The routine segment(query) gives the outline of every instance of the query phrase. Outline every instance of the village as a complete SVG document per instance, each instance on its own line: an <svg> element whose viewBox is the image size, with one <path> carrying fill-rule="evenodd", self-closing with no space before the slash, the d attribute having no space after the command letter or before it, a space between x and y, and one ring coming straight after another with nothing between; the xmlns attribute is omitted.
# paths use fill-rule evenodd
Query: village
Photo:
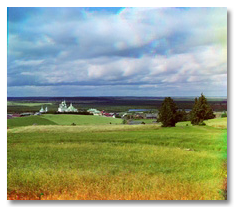
<svg viewBox="0 0 234 207"><path fill-rule="evenodd" d="M136 109L129 108L122 111L114 111L102 109L92 108L76 108L71 101L67 103L65 99L63 101L55 103L52 106L51 103L40 105L38 103L38 111L34 110L34 111L25 109L25 111L17 112L11 112L7 114L7 119L18 118L16 117L35 116L39 116L43 114L63 114L84 115L90 115L102 117L116 118L123 119L122 123L132 125L150 123L157 123L158 113L158 109L144 109L134 108ZM179 108L178 111L180 115L180 121L189 121L191 109L183 109ZM221 111L213 111L217 119L221 117L226 116L226 110ZM217 104L214 106L217 107ZM221 106L219 102L219 106Z"/></svg>
<svg viewBox="0 0 234 207"><path fill-rule="evenodd" d="M128 111L116 113L117 112L107 112L104 110L100 110L93 108L89 109L85 111L90 115L107 117L116 118L120 118L128 120L152 119L157 119L157 115L158 115L157 111L153 111L149 109L129 109ZM75 108L72 103L68 104L67 104L65 100L60 103L56 112L54 113L59 114L79 114L79 109ZM21 113L7 114L7 119L16 118L16 117L33 116L31 115L37 116L48 113L51 113L48 106L43 107L42 105L41 108L37 111L39 112L25 112ZM129 124L137 124L137 122L129 122Z"/></svg>

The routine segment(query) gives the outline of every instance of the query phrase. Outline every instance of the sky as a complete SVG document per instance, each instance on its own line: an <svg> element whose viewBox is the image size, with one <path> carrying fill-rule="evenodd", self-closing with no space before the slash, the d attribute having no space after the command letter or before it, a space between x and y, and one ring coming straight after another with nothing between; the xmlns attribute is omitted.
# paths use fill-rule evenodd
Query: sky
<svg viewBox="0 0 234 207"><path fill-rule="evenodd" d="M119 8L111 7L72 8L20 7L15 8L9 7L7 13L7 97L45 96L198 96L202 93L207 96L227 96L227 8L213 8L173 8L167 7L163 8L147 7Z"/></svg>

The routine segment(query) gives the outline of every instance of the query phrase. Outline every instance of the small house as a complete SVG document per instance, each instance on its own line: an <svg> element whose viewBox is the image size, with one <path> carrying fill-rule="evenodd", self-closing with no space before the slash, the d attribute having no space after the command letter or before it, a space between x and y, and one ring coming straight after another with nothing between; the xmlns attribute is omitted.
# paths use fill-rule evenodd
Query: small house
<svg viewBox="0 0 234 207"><path fill-rule="evenodd" d="M157 119L157 114L147 114L145 115L146 119Z"/></svg>
<svg viewBox="0 0 234 207"><path fill-rule="evenodd" d="M100 111L96 109L90 108L92 109L90 109L86 111L94 115L102 115L101 111Z"/></svg>

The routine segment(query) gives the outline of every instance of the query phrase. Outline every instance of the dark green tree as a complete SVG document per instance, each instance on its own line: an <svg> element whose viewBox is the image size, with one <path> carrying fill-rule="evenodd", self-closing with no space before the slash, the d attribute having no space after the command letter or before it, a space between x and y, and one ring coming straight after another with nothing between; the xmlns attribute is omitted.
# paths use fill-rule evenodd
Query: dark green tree
<svg viewBox="0 0 234 207"><path fill-rule="evenodd" d="M204 122L204 120L212 119L216 117L215 116L212 109L208 103L207 104L207 100L203 94L200 94L202 95L198 98L199 99L195 98L195 102L193 108L191 112L191 123L194 125L205 125Z"/></svg>
<svg viewBox="0 0 234 207"><path fill-rule="evenodd" d="M184 109L182 110L177 111L178 121L178 122L187 121L189 120L189 116Z"/></svg>
<svg viewBox="0 0 234 207"><path fill-rule="evenodd" d="M175 127L175 125L178 121L178 115L177 111L178 107L177 106L174 102L172 98L168 97L166 97L163 102L161 108L160 107L157 121L162 123L162 127Z"/></svg>

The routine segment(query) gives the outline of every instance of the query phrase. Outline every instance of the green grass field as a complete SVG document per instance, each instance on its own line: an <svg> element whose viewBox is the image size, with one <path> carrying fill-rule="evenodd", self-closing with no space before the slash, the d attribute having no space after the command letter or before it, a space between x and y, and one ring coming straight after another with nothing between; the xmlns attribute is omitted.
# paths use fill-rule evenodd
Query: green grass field
<svg viewBox="0 0 234 207"><path fill-rule="evenodd" d="M122 119L109 117L96 116L90 115L70 115L64 114L66 115L61 115L45 114L47 115L42 115L42 117L47 119L60 125L70 125L73 123L77 124L78 125L95 125L112 124L120 124L122 123Z"/></svg>
<svg viewBox="0 0 234 207"><path fill-rule="evenodd" d="M134 119L136 120L132 120L138 122L143 122L147 124L155 124L153 122L157 121L155 120L157 119Z"/></svg>
<svg viewBox="0 0 234 207"><path fill-rule="evenodd" d="M15 113L32 112L37 112L41 109L42 105L45 109L46 106L50 112L54 112L57 111L58 105L54 103L40 102L21 102L11 101L7 101L7 113Z"/></svg>
<svg viewBox="0 0 234 207"><path fill-rule="evenodd" d="M73 126L69 126L73 116L67 123L65 119L57 120L58 117L49 117L45 115L47 119L58 125L42 125L14 127L8 129L8 199L15 199L86 200L181 200L225 200L225 179L227 175L225 165L227 157L227 118L206 121L207 126L192 126L187 122L178 123L176 127L170 128L162 128L158 125L117 125L111 124L96 125L97 120L93 120L89 123ZM57 124L63 124L68 126L61 126Z"/></svg>
<svg viewBox="0 0 234 207"><path fill-rule="evenodd" d="M77 125L93 125L114 124L120 124L122 123L122 119L107 117L96 116L88 115L79 115L57 114L59 115L51 114L43 114L45 115L38 116L34 116L22 117L10 119L7 120L7 127L10 128L23 126L36 125L70 125L74 123Z"/></svg>
<svg viewBox="0 0 234 207"><path fill-rule="evenodd" d="M40 103L26 102L19 102L11 101L7 101L7 106L25 106L29 107L38 106L40 107L45 105L49 106L47 105L52 105L52 103L42 103L44 102Z"/></svg>
<svg viewBox="0 0 234 207"><path fill-rule="evenodd" d="M41 116L27 116L25 117L21 117L9 119L7 119L7 127L10 128L25 126L34 125L54 125L58 124Z"/></svg>

